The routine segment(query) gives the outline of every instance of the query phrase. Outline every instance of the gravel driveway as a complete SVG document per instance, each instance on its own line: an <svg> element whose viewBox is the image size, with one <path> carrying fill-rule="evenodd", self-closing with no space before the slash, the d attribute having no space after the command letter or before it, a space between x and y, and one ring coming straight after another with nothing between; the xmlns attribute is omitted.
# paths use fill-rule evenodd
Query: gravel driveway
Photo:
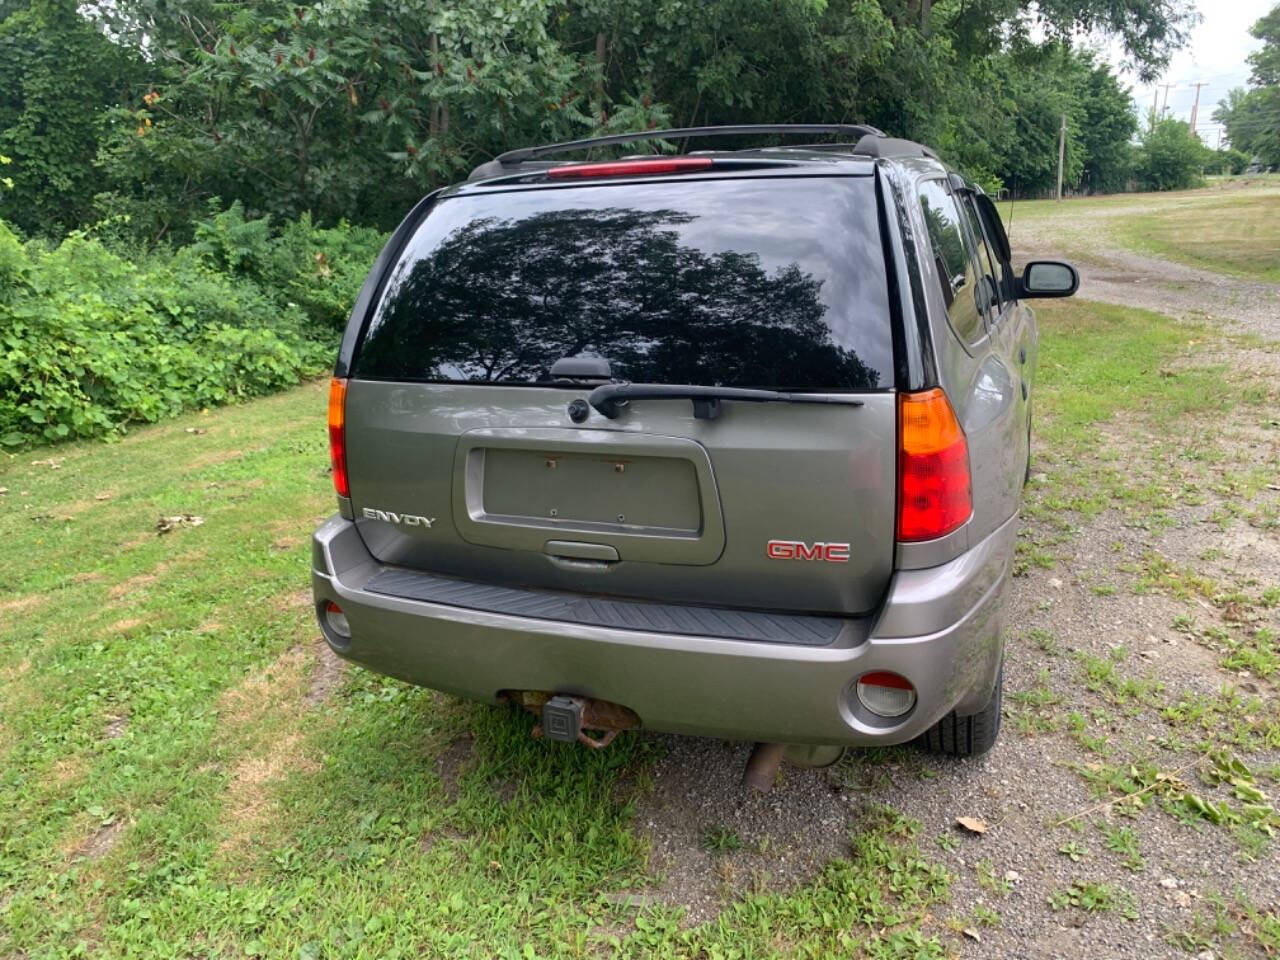
<svg viewBox="0 0 1280 960"><path fill-rule="evenodd" d="M1231 478L1250 465L1273 473L1251 488L1250 510L1273 517L1280 488L1277 430L1259 430L1253 410L1235 412L1211 427L1215 446L1197 495L1159 522L1110 511L1066 524L1030 519L1021 533L1027 542L1055 544L1053 566L1019 569L1008 596L1005 730L993 753L971 765L911 751L849 752L838 765L818 772L788 768L770 795L749 797L737 784L748 745L671 737L635 823L650 837L662 883L646 897L687 908L690 924L713 918L729 899L761 884L792 889L848 850L847 832L860 810L883 803L921 821L925 850L954 874L950 909L931 919L937 932L966 957L1134 957L1260 955L1256 910L1276 910L1280 861L1274 841L1258 840L1241 824L1218 824L1186 814L1185 795L1214 796L1213 749L1230 749L1245 762L1269 798L1280 791L1280 706L1274 682L1225 665L1233 639L1280 629L1277 606L1259 601L1280 577L1280 534L1270 521L1222 521L1245 500ZM1132 208L1093 210L1068 223L1030 220L1014 224L1014 242L1023 256L1073 256L1083 270L1080 297L1145 308L1184 318L1230 320L1267 337L1280 338L1280 286L1239 280L1113 248L1106 239L1105 221ZM1156 442L1139 425L1101 431L1094 456L1122 463ZM1273 350L1222 346L1224 360L1273 383L1280 368ZM704 850L704 833L713 826L733 831L743 846L730 854ZM1049 483L1041 472L1029 488L1029 504L1046 503ZM957 828L959 815L985 819L984 835Z"/></svg>

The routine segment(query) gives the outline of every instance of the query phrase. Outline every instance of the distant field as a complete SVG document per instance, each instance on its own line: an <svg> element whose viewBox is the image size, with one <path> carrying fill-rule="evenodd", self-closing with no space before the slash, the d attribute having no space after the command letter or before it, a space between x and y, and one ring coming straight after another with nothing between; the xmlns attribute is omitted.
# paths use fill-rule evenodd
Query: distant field
<svg viewBox="0 0 1280 960"><path fill-rule="evenodd" d="M1192 266L1280 283L1280 192L1258 196L1223 196L1220 202L1174 207L1157 212L1125 219L1117 223L1117 235L1126 245Z"/></svg>
<svg viewBox="0 0 1280 960"><path fill-rule="evenodd" d="M1271 282L1280 281L1280 176L1244 178L1224 178L1203 189L1176 192L1120 194L1094 197L1000 203L1000 210L1017 245L1020 223L1054 231L1061 241L1088 241L1100 230L1107 240L1132 249L1202 269ZM1087 216L1087 225L1073 222Z"/></svg>

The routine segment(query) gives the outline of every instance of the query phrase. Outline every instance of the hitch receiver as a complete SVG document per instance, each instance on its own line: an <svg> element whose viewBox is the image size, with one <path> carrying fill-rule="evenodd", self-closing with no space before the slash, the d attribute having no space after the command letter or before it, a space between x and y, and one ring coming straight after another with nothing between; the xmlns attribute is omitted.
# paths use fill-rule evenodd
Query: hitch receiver
<svg viewBox="0 0 1280 960"><path fill-rule="evenodd" d="M582 729L582 722L584 703L581 698L558 695L546 701L542 707L541 724L544 735L549 739L571 743L577 742Z"/></svg>

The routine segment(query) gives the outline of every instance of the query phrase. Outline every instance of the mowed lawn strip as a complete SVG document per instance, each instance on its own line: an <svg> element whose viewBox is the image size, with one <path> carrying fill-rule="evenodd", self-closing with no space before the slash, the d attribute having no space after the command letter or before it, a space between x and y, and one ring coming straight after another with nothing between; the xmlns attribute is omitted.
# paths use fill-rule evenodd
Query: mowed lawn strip
<svg viewBox="0 0 1280 960"><path fill-rule="evenodd" d="M307 535L332 508L323 425L323 384L313 384L274 398L137 431L119 442L46 448L0 460L0 532L7 545L0 569L0 955L57 956L83 946L89 954L321 956L555 956L711 956L735 948L748 955L942 956L954 950L957 934L942 924L950 878L919 850L914 823L869 802L850 818L850 852L797 890L734 895L717 921L686 930L671 907L620 903L617 894L662 884L632 810L648 789L655 742L629 735L601 754L531 740L529 716L465 703L351 669L335 685L309 609ZM1241 406L1262 421L1274 396L1237 372L1225 378L1215 335L1153 314L1075 302L1043 307L1035 454L1046 490L1079 510L1096 496L1090 477L1107 475L1103 508L1145 502L1162 451L1135 450L1133 464L1094 463L1096 432L1136 418L1154 432L1185 428L1168 443L1194 442L1192 425ZM158 536L157 518L186 513L204 520Z"/></svg>
<svg viewBox="0 0 1280 960"><path fill-rule="evenodd" d="M1251 196L1222 195L1216 202L1171 207L1125 218L1116 224L1115 232L1118 239L1136 249L1200 268L1275 283L1280 282L1280 194L1270 193Z"/></svg>

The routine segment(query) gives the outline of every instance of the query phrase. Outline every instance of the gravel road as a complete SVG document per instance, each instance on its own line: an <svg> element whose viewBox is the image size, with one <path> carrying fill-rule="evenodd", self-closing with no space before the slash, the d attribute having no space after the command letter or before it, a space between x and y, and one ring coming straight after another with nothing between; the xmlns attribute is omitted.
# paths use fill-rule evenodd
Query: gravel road
<svg viewBox="0 0 1280 960"><path fill-rule="evenodd" d="M1202 790L1203 755L1174 735L1156 708L1131 708L1083 688L1083 664L1090 658L1115 664L1119 674L1149 683L1162 705L1188 697L1213 699L1226 683L1260 698L1265 715L1280 719L1276 685L1221 666L1221 654L1174 623L1226 628L1229 614L1206 601L1158 590L1138 592L1135 572L1155 556L1253 592L1278 580L1280 537L1275 528L1209 522L1237 493L1224 483L1200 503L1177 511L1169 524L1144 528L1108 511L1076 528L1057 565L1013 578L1007 601L1006 729L994 751L976 763L949 761L909 750L848 753L837 766L818 771L788 769L770 795L747 795L737 783L749 746L702 739L662 738L666 753L655 772L655 789L637 812L637 825L650 839L661 884L644 896L687 908L690 924L713 918L731 898L761 883L790 890L814 876L825 862L848 852L848 832L868 805L886 804L922 822L922 849L954 874L951 905L926 922L960 955L976 957L1214 957L1224 946L1211 936L1174 942L1175 935L1203 928L1216 894L1228 898L1224 916L1236 927L1226 949L1261 956L1247 916L1229 903L1238 890L1256 907L1276 911L1280 861L1274 841L1249 857L1227 827L1185 824L1156 800L1129 817L1100 804L1079 770L1089 765L1151 762L1188 790ZM1080 297L1151 309L1178 317L1228 320L1268 337L1280 337L1280 286L1230 278L1114 248L1106 239L1105 220L1127 210L1105 208L1064 223L1028 220L1014 226L1014 243L1023 256L1070 256L1083 269ZM1259 438L1255 423L1227 419L1219 426L1225 462L1276 462L1275 430ZM1075 884L1105 884L1130 896L1136 918L1120 908L1095 912L1050 906L1050 898ZM1150 438L1107 430L1097 455L1123 457ZM702 837L712 825L733 831L743 843L739 851L719 854L704 850ZM1088 717L1105 742L1090 751L1068 730L1072 710ZM1107 836L1130 829L1140 845L1140 865L1107 848ZM1249 743L1241 748L1253 769L1280 763L1280 751ZM1245 365L1261 356L1260 378L1275 376L1274 352L1241 350L1231 358ZM957 816L982 817L990 827L983 836L956 828ZM1007 696L1037 689L1057 701L1040 708ZM999 925L979 926L971 916L977 903L999 913ZM1258 613L1257 625L1280 631L1275 606ZM1021 729L1014 716L1033 725L1040 715L1051 729ZM1280 496L1263 486L1261 501L1274 504Z"/></svg>

